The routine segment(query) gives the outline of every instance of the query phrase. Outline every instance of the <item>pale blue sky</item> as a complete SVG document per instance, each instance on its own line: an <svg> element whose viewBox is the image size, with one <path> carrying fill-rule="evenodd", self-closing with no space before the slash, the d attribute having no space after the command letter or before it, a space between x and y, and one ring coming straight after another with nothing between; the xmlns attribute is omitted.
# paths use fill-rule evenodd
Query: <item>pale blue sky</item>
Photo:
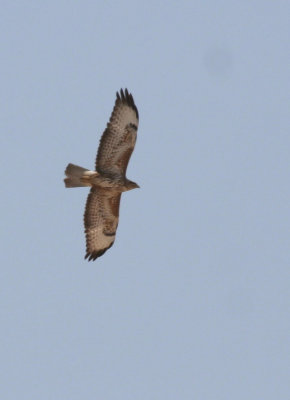
<svg viewBox="0 0 290 400"><path fill-rule="evenodd" d="M59 1L2 1L0 21L1 63L0 123L1 127L1 276L0 280L1 344L0 398L7 400L96 400L161 400L267 400L288 399L290 391L290 310L289 242L290 210L289 203L290 99L289 2L285 1L111 1ZM63 184L63 171L69 161L92 169L99 140L113 107L116 90L127 87L133 94L141 116L137 144L128 169L128 178L138 182L142 189L123 194L116 242L108 252L94 263L84 262L85 246L82 221L87 189L66 190Z"/></svg>

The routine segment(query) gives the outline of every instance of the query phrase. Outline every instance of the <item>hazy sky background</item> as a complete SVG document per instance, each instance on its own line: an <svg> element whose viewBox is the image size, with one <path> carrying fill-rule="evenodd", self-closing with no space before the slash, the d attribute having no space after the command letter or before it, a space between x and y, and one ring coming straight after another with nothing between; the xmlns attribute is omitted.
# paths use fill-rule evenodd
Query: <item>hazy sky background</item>
<svg viewBox="0 0 290 400"><path fill-rule="evenodd" d="M0 21L1 60L0 122L1 126L1 267L0 290L1 323L0 336L1 349L0 398L7 400L96 400L176 399L187 400L273 400L290 398L290 281L289 226L290 78L289 21L290 1L255 1L57 1L2 1ZM84 262L85 246L82 222L87 189L64 189L63 172L69 161L93 169L98 142L112 110L116 90L127 87L133 94L141 116L137 144L128 169L128 178L138 182L142 188L122 195L119 229L114 247L94 263Z"/></svg>

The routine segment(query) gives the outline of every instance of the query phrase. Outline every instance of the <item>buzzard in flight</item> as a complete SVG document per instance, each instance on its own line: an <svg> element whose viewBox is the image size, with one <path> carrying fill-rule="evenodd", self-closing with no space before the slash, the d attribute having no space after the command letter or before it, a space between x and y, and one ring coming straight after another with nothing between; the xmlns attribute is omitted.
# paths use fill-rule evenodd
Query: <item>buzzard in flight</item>
<svg viewBox="0 0 290 400"><path fill-rule="evenodd" d="M103 255L114 243L119 217L119 209L121 193L139 187L136 183L131 181L126 178L126 169L136 141L138 125L138 111L132 95L125 88L125 92L121 89L116 95L115 105L109 121L105 130L101 138L96 159L95 172L73 164L68 164L65 173L66 177L64 180L66 188L90 186L91 189L87 199L84 217L84 222L86 238L86 253L85 257L88 261L93 260Z"/></svg>

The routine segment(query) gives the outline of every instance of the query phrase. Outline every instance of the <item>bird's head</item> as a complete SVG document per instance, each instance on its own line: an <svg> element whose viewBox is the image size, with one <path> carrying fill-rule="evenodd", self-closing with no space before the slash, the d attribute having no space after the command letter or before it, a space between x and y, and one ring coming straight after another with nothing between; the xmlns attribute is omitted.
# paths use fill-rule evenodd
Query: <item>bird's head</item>
<svg viewBox="0 0 290 400"><path fill-rule="evenodd" d="M128 190L131 190L136 188L140 188L140 186L136 183L127 179L126 182L125 186L128 192Z"/></svg>

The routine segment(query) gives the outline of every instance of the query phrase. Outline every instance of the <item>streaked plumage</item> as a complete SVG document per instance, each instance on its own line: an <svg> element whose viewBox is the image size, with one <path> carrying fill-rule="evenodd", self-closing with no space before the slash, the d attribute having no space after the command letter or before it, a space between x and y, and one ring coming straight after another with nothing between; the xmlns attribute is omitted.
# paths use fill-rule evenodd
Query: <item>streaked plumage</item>
<svg viewBox="0 0 290 400"><path fill-rule="evenodd" d="M65 187L71 187L90 186L91 190L88 196L85 209L84 220L86 239L86 253L85 257L89 260L94 260L104 254L114 243L119 217L119 209L121 194L122 192L139 187L137 184L131 181L126 178L126 171L129 160L134 148L137 136L138 122L138 111L131 94L125 88L125 92L121 89L117 96L112 114L105 130L101 138L96 160L95 171L91 171L69 163L64 174L68 177L64 179Z"/></svg>

